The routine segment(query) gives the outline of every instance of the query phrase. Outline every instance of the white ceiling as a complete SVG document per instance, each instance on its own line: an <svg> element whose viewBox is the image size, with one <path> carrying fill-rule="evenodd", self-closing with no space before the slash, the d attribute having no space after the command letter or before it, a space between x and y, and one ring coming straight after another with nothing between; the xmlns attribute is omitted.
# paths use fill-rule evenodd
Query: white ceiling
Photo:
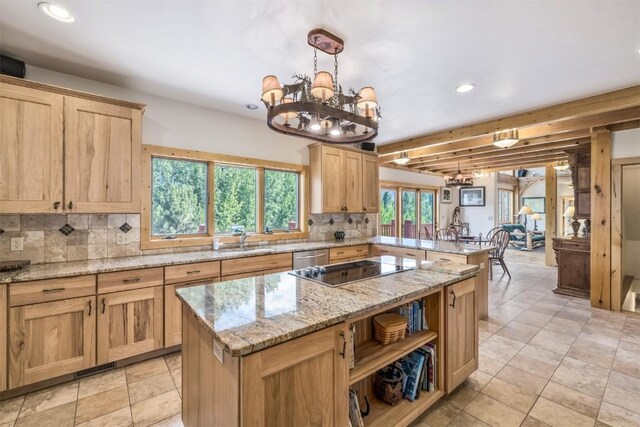
<svg viewBox="0 0 640 427"><path fill-rule="evenodd" d="M294 72L312 73L312 50L306 43L306 33L315 26L329 28L345 39L346 49L340 56L340 80L344 87L375 86L383 111L379 144L640 83L640 1L328 1L222 1L60 0L78 19L73 25L52 20L37 9L38 0L0 0L0 49L33 65L263 120L265 113L263 105L257 112L244 109L244 103L258 103L263 75L275 74L285 83ZM476 90L466 94L457 94L454 87L463 82L475 82ZM325 55L319 59L320 68L332 70L332 58Z"/></svg>

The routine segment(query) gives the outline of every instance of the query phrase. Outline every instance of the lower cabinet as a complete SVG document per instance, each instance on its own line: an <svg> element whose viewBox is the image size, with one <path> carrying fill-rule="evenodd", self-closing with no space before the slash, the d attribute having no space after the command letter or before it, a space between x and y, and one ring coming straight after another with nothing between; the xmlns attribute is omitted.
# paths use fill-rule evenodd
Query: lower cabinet
<svg viewBox="0 0 640 427"><path fill-rule="evenodd" d="M478 319L476 282L474 277L446 287L446 360L446 390L449 394L472 373L478 369L478 350L479 346L478 331Z"/></svg>
<svg viewBox="0 0 640 427"><path fill-rule="evenodd" d="M163 286L152 287L99 295L98 312L97 360L99 364L111 362L152 351L163 347L163 303L164 297Z"/></svg>
<svg viewBox="0 0 640 427"><path fill-rule="evenodd" d="M182 303L175 293L176 289L189 286L195 286L208 283L217 282L221 279L215 278L211 278L200 282L184 284L172 284L164 286L164 303L165 307L164 314L164 348L166 348L182 344Z"/></svg>
<svg viewBox="0 0 640 427"><path fill-rule="evenodd" d="M82 370L95 366L96 300L94 296L83 297L51 302L12 307L9 314L9 389Z"/></svg>

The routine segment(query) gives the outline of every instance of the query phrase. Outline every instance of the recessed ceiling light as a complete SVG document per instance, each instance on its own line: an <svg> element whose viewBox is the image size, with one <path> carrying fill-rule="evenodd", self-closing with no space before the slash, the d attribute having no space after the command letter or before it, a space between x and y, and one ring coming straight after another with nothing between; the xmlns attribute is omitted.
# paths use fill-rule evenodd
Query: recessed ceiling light
<svg viewBox="0 0 640 427"><path fill-rule="evenodd" d="M246 104L245 107L250 110L257 110L258 108L259 107L255 104L248 103L250 104Z"/></svg>
<svg viewBox="0 0 640 427"><path fill-rule="evenodd" d="M46 2L42 2L38 4L38 8L46 14L51 17L62 22L71 23L75 21L75 17L65 8L62 6L51 3Z"/></svg>
<svg viewBox="0 0 640 427"><path fill-rule="evenodd" d="M470 91L474 89L476 85L468 83L470 84L462 84L457 87L456 90L459 93L465 93Z"/></svg>

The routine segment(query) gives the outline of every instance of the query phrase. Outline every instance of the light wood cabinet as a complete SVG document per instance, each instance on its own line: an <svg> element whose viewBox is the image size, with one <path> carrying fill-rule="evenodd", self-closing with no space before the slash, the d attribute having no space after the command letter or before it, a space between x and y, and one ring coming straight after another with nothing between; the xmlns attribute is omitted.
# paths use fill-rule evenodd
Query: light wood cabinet
<svg viewBox="0 0 640 427"><path fill-rule="evenodd" d="M94 296L90 296L38 304L34 304L10 308L9 333L9 389L82 370L95 366L96 301Z"/></svg>
<svg viewBox="0 0 640 427"><path fill-rule="evenodd" d="M63 99L62 95L0 82L0 158L0 213L46 213L62 211L63 191L62 183L63 169Z"/></svg>
<svg viewBox="0 0 640 427"><path fill-rule="evenodd" d="M379 170L378 159L376 155L362 154L362 199L363 211L366 213L377 213L379 210L379 197L380 193L379 186Z"/></svg>
<svg viewBox="0 0 640 427"><path fill-rule="evenodd" d="M329 259L330 263L337 263L351 261L365 258L369 257L369 245L357 245L355 246L350 246L331 248L329 251Z"/></svg>
<svg viewBox="0 0 640 427"><path fill-rule="evenodd" d="M126 358L161 348L163 344L163 286L152 287L100 295L98 303L98 329L97 343L98 365Z"/></svg>
<svg viewBox="0 0 640 427"><path fill-rule="evenodd" d="M379 245L373 245L371 251L371 256L390 256L414 259L419 262L425 260L425 250L418 249L404 248L391 246Z"/></svg>
<svg viewBox="0 0 640 427"><path fill-rule="evenodd" d="M226 260L221 260L221 273L223 277L232 276L248 273L252 273L249 277L255 276L258 274L252 274L262 271L280 269L292 269L292 253L284 253L282 254L275 254L251 257Z"/></svg>
<svg viewBox="0 0 640 427"><path fill-rule="evenodd" d="M378 197L379 187L377 155L353 149L338 148L321 144L315 144L310 147L310 171L311 193L310 209L312 213L327 213L346 212L351 213L378 212Z"/></svg>
<svg viewBox="0 0 640 427"><path fill-rule="evenodd" d="M241 397L241 416L244 425L259 426L288 426L311 425L325 426L346 425L348 418L348 369L347 356L344 344L348 333L346 325L343 323L251 355L241 359L241 389L246 390Z"/></svg>
<svg viewBox="0 0 640 427"><path fill-rule="evenodd" d="M141 112L129 108L72 97L65 97L65 198L66 208L72 212L95 212L106 213L139 212L141 132Z"/></svg>
<svg viewBox="0 0 640 427"><path fill-rule="evenodd" d="M8 310L7 291L7 285L0 284L0 349L5 349L0 352L0 392L7 389L7 346L8 318L7 314Z"/></svg>
<svg viewBox="0 0 640 427"><path fill-rule="evenodd" d="M6 76L0 76L0 178L0 213L116 213L139 212L141 177L140 166L141 144L141 116L145 106Z"/></svg>
<svg viewBox="0 0 640 427"><path fill-rule="evenodd" d="M478 355L479 341L476 284L475 280L471 278L446 287L446 365L446 390L449 394L472 373L478 369Z"/></svg>

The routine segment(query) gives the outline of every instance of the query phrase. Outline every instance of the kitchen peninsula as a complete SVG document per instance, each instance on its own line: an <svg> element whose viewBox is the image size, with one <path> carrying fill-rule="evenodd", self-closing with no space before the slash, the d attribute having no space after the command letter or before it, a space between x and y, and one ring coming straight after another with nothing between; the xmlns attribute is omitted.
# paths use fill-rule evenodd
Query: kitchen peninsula
<svg viewBox="0 0 640 427"><path fill-rule="evenodd" d="M420 264L418 268L349 283L339 287L330 287L286 273L181 288L176 292L183 303L183 421L185 426L214 425L278 426L291 425L348 425L349 390L357 390L363 409L366 397L370 405L369 415L364 418L365 425L407 425L446 393L451 391L478 367L478 323L474 277L479 267L439 260ZM428 343L434 344L437 350L436 387L413 402L404 399L392 406L379 401L372 392L375 372ZM392 344L382 345L373 339L372 317L413 301L423 301L428 327ZM370 260L386 263L416 264L412 259L384 256ZM352 355L352 338L355 350Z"/></svg>

